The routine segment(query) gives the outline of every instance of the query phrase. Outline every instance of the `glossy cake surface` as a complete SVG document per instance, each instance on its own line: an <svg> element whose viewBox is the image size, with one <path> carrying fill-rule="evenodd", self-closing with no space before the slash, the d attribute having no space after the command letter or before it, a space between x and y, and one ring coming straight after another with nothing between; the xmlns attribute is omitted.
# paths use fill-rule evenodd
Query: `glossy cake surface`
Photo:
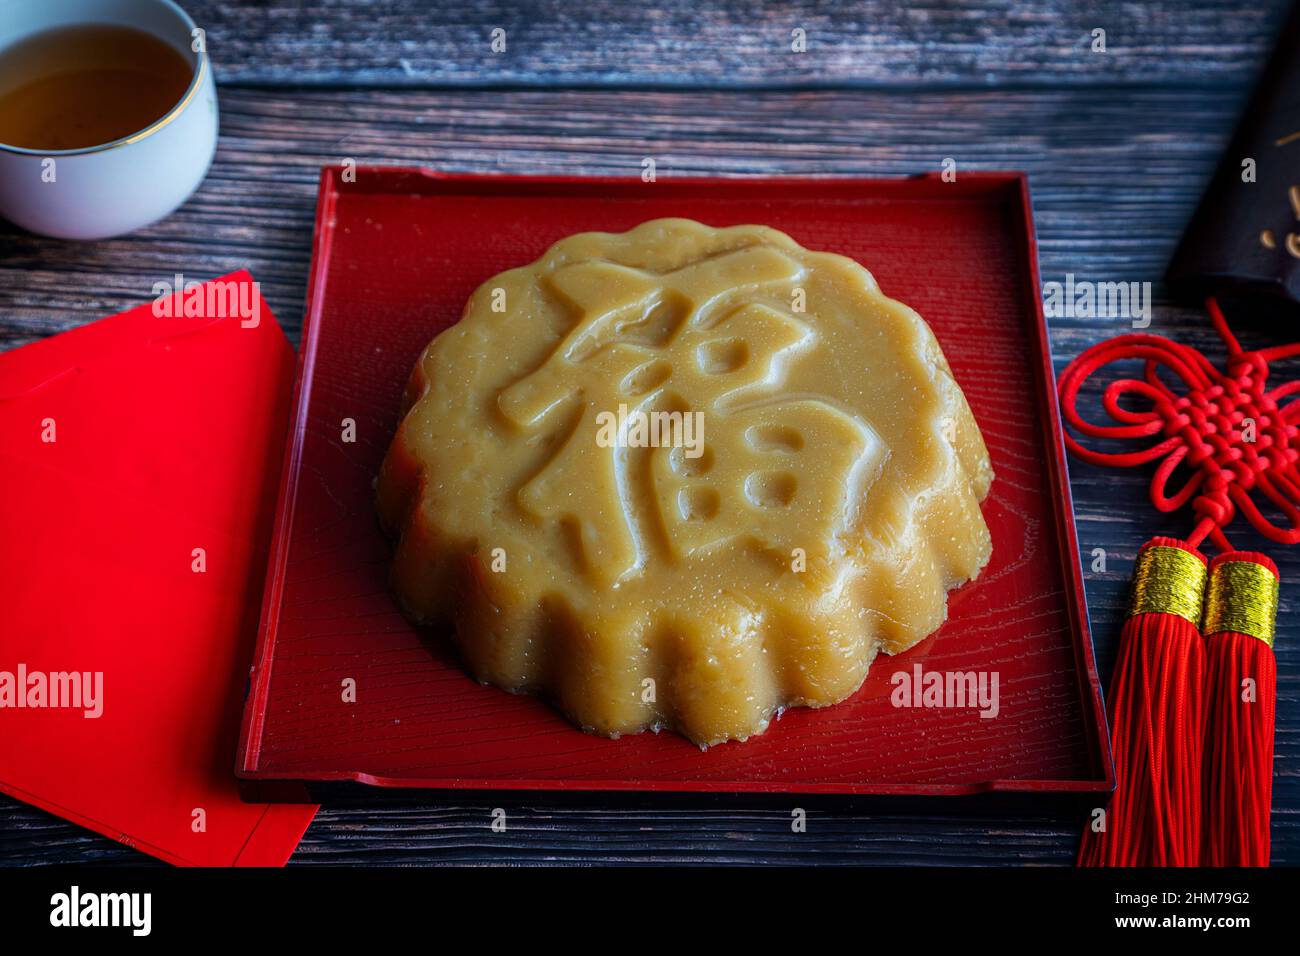
<svg viewBox="0 0 1300 956"><path fill-rule="evenodd" d="M411 376L402 421L379 476L380 518L397 542L392 585L405 611L416 620L451 623L464 661L476 678L509 690L543 694L582 728L611 736L668 726L702 746L761 733L781 707L833 705L857 690L878 650L896 654L925 637L944 622L947 590L977 575L992 547L979 505L993 478L982 437L932 333L916 312L884 296L866 269L843 256L805 250L784 234L760 225L714 229L688 220L663 218L621 234L587 233L561 240L534 263L490 278L469 299L462 320L428 345Z"/></svg>

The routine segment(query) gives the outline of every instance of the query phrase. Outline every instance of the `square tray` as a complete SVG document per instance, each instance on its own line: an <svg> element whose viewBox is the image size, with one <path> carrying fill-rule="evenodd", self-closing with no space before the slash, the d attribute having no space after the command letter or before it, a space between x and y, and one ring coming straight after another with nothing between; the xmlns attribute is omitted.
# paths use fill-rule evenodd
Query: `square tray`
<svg viewBox="0 0 1300 956"><path fill-rule="evenodd" d="M308 310L258 641L236 768L250 797L296 799L319 782L353 781L382 787L934 795L1005 791L1105 792L1114 786L1108 740L1089 631L1039 284L1027 180L1019 173L964 174L951 184L932 176L909 179L630 179L451 175L416 169L362 167L349 183L337 167L322 170ZM862 688L846 702L823 710L791 709L758 738L701 751L673 733L648 733L611 740L583 734L538 699L479 685L460 668L448 637L413 627L398 612L386 588L390 549L375 519L373 481L395 428L404 384L423 346L457 319L470 292L497 272L532 261L558 238L588 230L623 231L649 218L687 216L715 226L761 222L785 231L804 246L846 254L867 265L886 294L915 307L933 328L983 430L997 477L983 510L993 535L993 559L977 581L951 593L948 622L903 656L878 658ZM1001 713L985 720L974 710L894 708L890 675L918 664L929 670L998 671ZM343 419L356 420L356 442L340 441ZM344 679L356 680L356 703L343 702Z"/></svg>

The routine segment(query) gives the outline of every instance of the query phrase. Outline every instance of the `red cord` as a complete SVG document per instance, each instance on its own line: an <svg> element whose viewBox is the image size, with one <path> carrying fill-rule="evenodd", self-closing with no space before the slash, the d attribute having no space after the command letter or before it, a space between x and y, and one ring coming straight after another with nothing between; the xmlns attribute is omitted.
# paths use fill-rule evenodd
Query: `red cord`
<svg viewBox="0 0 1300 956"><path fill-rule="evenodd" d="M1206 695L1208 715L1204 763L1204 814L1202 864L1209 866L1268 866L1270 858L1270 829L1276 705L1276 662L1272 648L1256 636L1224 630L1206 637ZM1217 556L1210 569L1228 561L1252 561L1278 576L1275 563L1259 552L1232 552Z"/></svg>
<svg viewBox="0 0 1300 956"><path fill-rule="evenodd" d="M1268 390L1269 362L1300 355L1300 343L1244 352L1213 297L1206 303L1212 322L1228 350L1227 374L1219 372L1200 351L1156 335L1128 334L1093 346L1069 364L1059 379L1060 402L1066 422L1083 435L1103 439L1159 438L1152 446L1132 452L1105 453L1087 449L1067 431L1065 440L1071 452L1091 464L1133 467L1162 459L1149 487L1152 503L1161 512L1172 512L1190 502L1198 520L1186 543L1197 548L1207 537L1223 552L1233 549L1223 530L1238 511L1261 533L1280 544L1300 544L1300 402L1278 403L1300 391L1300 379ZM1145 370L1143 379L1119 379L1106 386L1101 404L1117 425L1095 425L1084 420L1077 410L1078 393L1088 377L1113 361L1144 359ZM1285 516L1289 526L1279 526L1264 515L1250 495L1256 489ZM1169 491L1169 481L1180 464L1194 472L1177 491ZM1120 400L1131 395L1148 401L1151 408L1135 411L1123 407ZM1179 378L1185 390L1175 391L1159 375L1162 367ZM1254 441L1246 441L1247 419L1254 421Z"/></svg>
<svg viewBox="0 0 1300 956"><path fill-rule="evenodd" d="M1079 865L1268 865L1274 735L1275 663L1271 649L1258 638L1233 632L1210 635L1207 649L1196 626L1174 614L1148 613L1127 618L1107 702L1117 783L1105 831L1086 830L1079 852ZM1300 343L1245 352L1233 334L1213 297L1206 308L1229 354L1224 375L1196 349L1153 335L1125 335L1091 347L1067 366L1058 383L1064 419L1083 436L1106 439L1152 438L1147 448L1115 454L1089 450L1067 431L1065 440L1071 452L1092 464L1131 467L1159 461L1148 492L1155 508L1170 513L1190 503L1198 521L1186 542L1155 538L1151 543L1194 550L1208 537L1223 553L1212 567L1228 558L1255 561L1276 573L1276 567L1263 554L1233 552L1224 530L1238 511L1263 535L1281 544L1300 544L1300 402L1279 403L1300 393L1300 379L1267 389L1270 362L1300 355ZM1116 424L1094 425L1077 412L1078 393L1088 377L1113 362L1135 359L1145 362L1143 378L1116 379L1104 389L1101 405ZM1265 516L1251 495L1258 490L1286 519L1281 527ZM1180 489L1170 490L1170 482L1181 465L1193 472ZM1130 395L1150 405L1134 411L1121 404ZM1182 382L1177 392L1161 376L1162 368ZM1246 681L1259 694L1256 701L1241 698ZM1248 440L1248 419L1254 422L1253 442Z"/></svg>
<svg viewBox="0 0 1300 956"><path fill-rule="evenodd" d="M1204 641L1196 625L1177 614L1152 612L1128 616L1121 632L1119 653L1107 700L1117 787L1101 828L1086 827L1078 855L1079 866L1196 866L1200 861L1202 818L1202 766L1206 703L1202 691L1205 667ZM1155 537L1143 547L1177 547L1205 562L1204 556L1174 538Z"/></svg>

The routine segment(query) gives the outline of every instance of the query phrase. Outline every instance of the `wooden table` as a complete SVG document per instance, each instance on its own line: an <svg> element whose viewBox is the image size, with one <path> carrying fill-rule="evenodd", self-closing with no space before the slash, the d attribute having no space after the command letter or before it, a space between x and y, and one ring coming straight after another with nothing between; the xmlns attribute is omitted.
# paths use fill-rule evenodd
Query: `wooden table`
<svg viewBox="0 0 1300 956"><path fill-rule="evenodd" d="M248 266L295 343L303 310L318 166L338 162L421 164L450 170L637 175L643 158L655 157L660 176L771 174L902 175L937 169L948 156L963 170L1018 168L1031 174L1044 280L1153 281L1157 292L1153 328L1221 354L1200 311L1171 305L1160 281L1166 263L1234 125L1283 16L1285 3L1221 0L1070 3L1065 0L868 0L856 3L673 0L656 4L392 0L181 0L205 29L220 85L222 136L214 168L197 194L169 220L125 239L79 244L35 238L0 223L0 348L14 347L147 300L158 277L206 278ZM788 806L739 807L708 799L610 809L526 795L512 801L507 833L489 830L491 802L460 795L447 802L355 800L323 809L292 860L296 863L662 862L1071 864L1082 819L1076 812L953 815L922 806L905 813L814 810L805 834L792 834ZM1082 549L1106 548L1108 572L1089 575L1088 594L1099 662L1108 679L1132 557L1149 534L1186 531L1186 520L1155 521L1145 500L1146 471L1116 474L1073 463L1072 482ZM1290 616L1300 580L1300 555L1267 546L1282 566L1284 584L1278 636L1279 685L1273 862L1300 864L1300 626ZM0 798L0 863L143 862L136 852L6 798ZM1126 331L1124 320L1055 320L1052 344L1059 366L1094 341ZM488 44L494 27L506 30L506 51L495 55ZM806 31L807 52L791 52L794 29ZM1106 53L1092 51L1094 28L1106 30ZM1266 544L1242 533L1242 547Z"/></svg>

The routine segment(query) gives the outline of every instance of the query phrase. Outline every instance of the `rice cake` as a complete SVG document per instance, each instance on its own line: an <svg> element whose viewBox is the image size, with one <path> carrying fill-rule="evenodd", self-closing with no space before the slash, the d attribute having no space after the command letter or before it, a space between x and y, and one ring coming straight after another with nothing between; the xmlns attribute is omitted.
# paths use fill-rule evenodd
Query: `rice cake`
<svg viewBox="0 0 1300 956"><path fill-rule="evenodd" d="M975 577L991 556L991 539L979 507L993 480L988 454L974 418L929 327L913 310L883 295L868 270L848 258L804 249L782 232L761 225L713 228L685 219L659 219L620 234L587 232L559 241L535 262L489 279L470 297L461 320L427 346L409 380L401 422L376 486L381 521L397 542L391 584L404 611L417 622L450 622L465 664L477 679L511 691L543 694L582 729L611 736L670 727L703 747L760 733L782 708L836 704L859 688L877 651L901 652L933 632L945 620L947 590Z"/></svg>

